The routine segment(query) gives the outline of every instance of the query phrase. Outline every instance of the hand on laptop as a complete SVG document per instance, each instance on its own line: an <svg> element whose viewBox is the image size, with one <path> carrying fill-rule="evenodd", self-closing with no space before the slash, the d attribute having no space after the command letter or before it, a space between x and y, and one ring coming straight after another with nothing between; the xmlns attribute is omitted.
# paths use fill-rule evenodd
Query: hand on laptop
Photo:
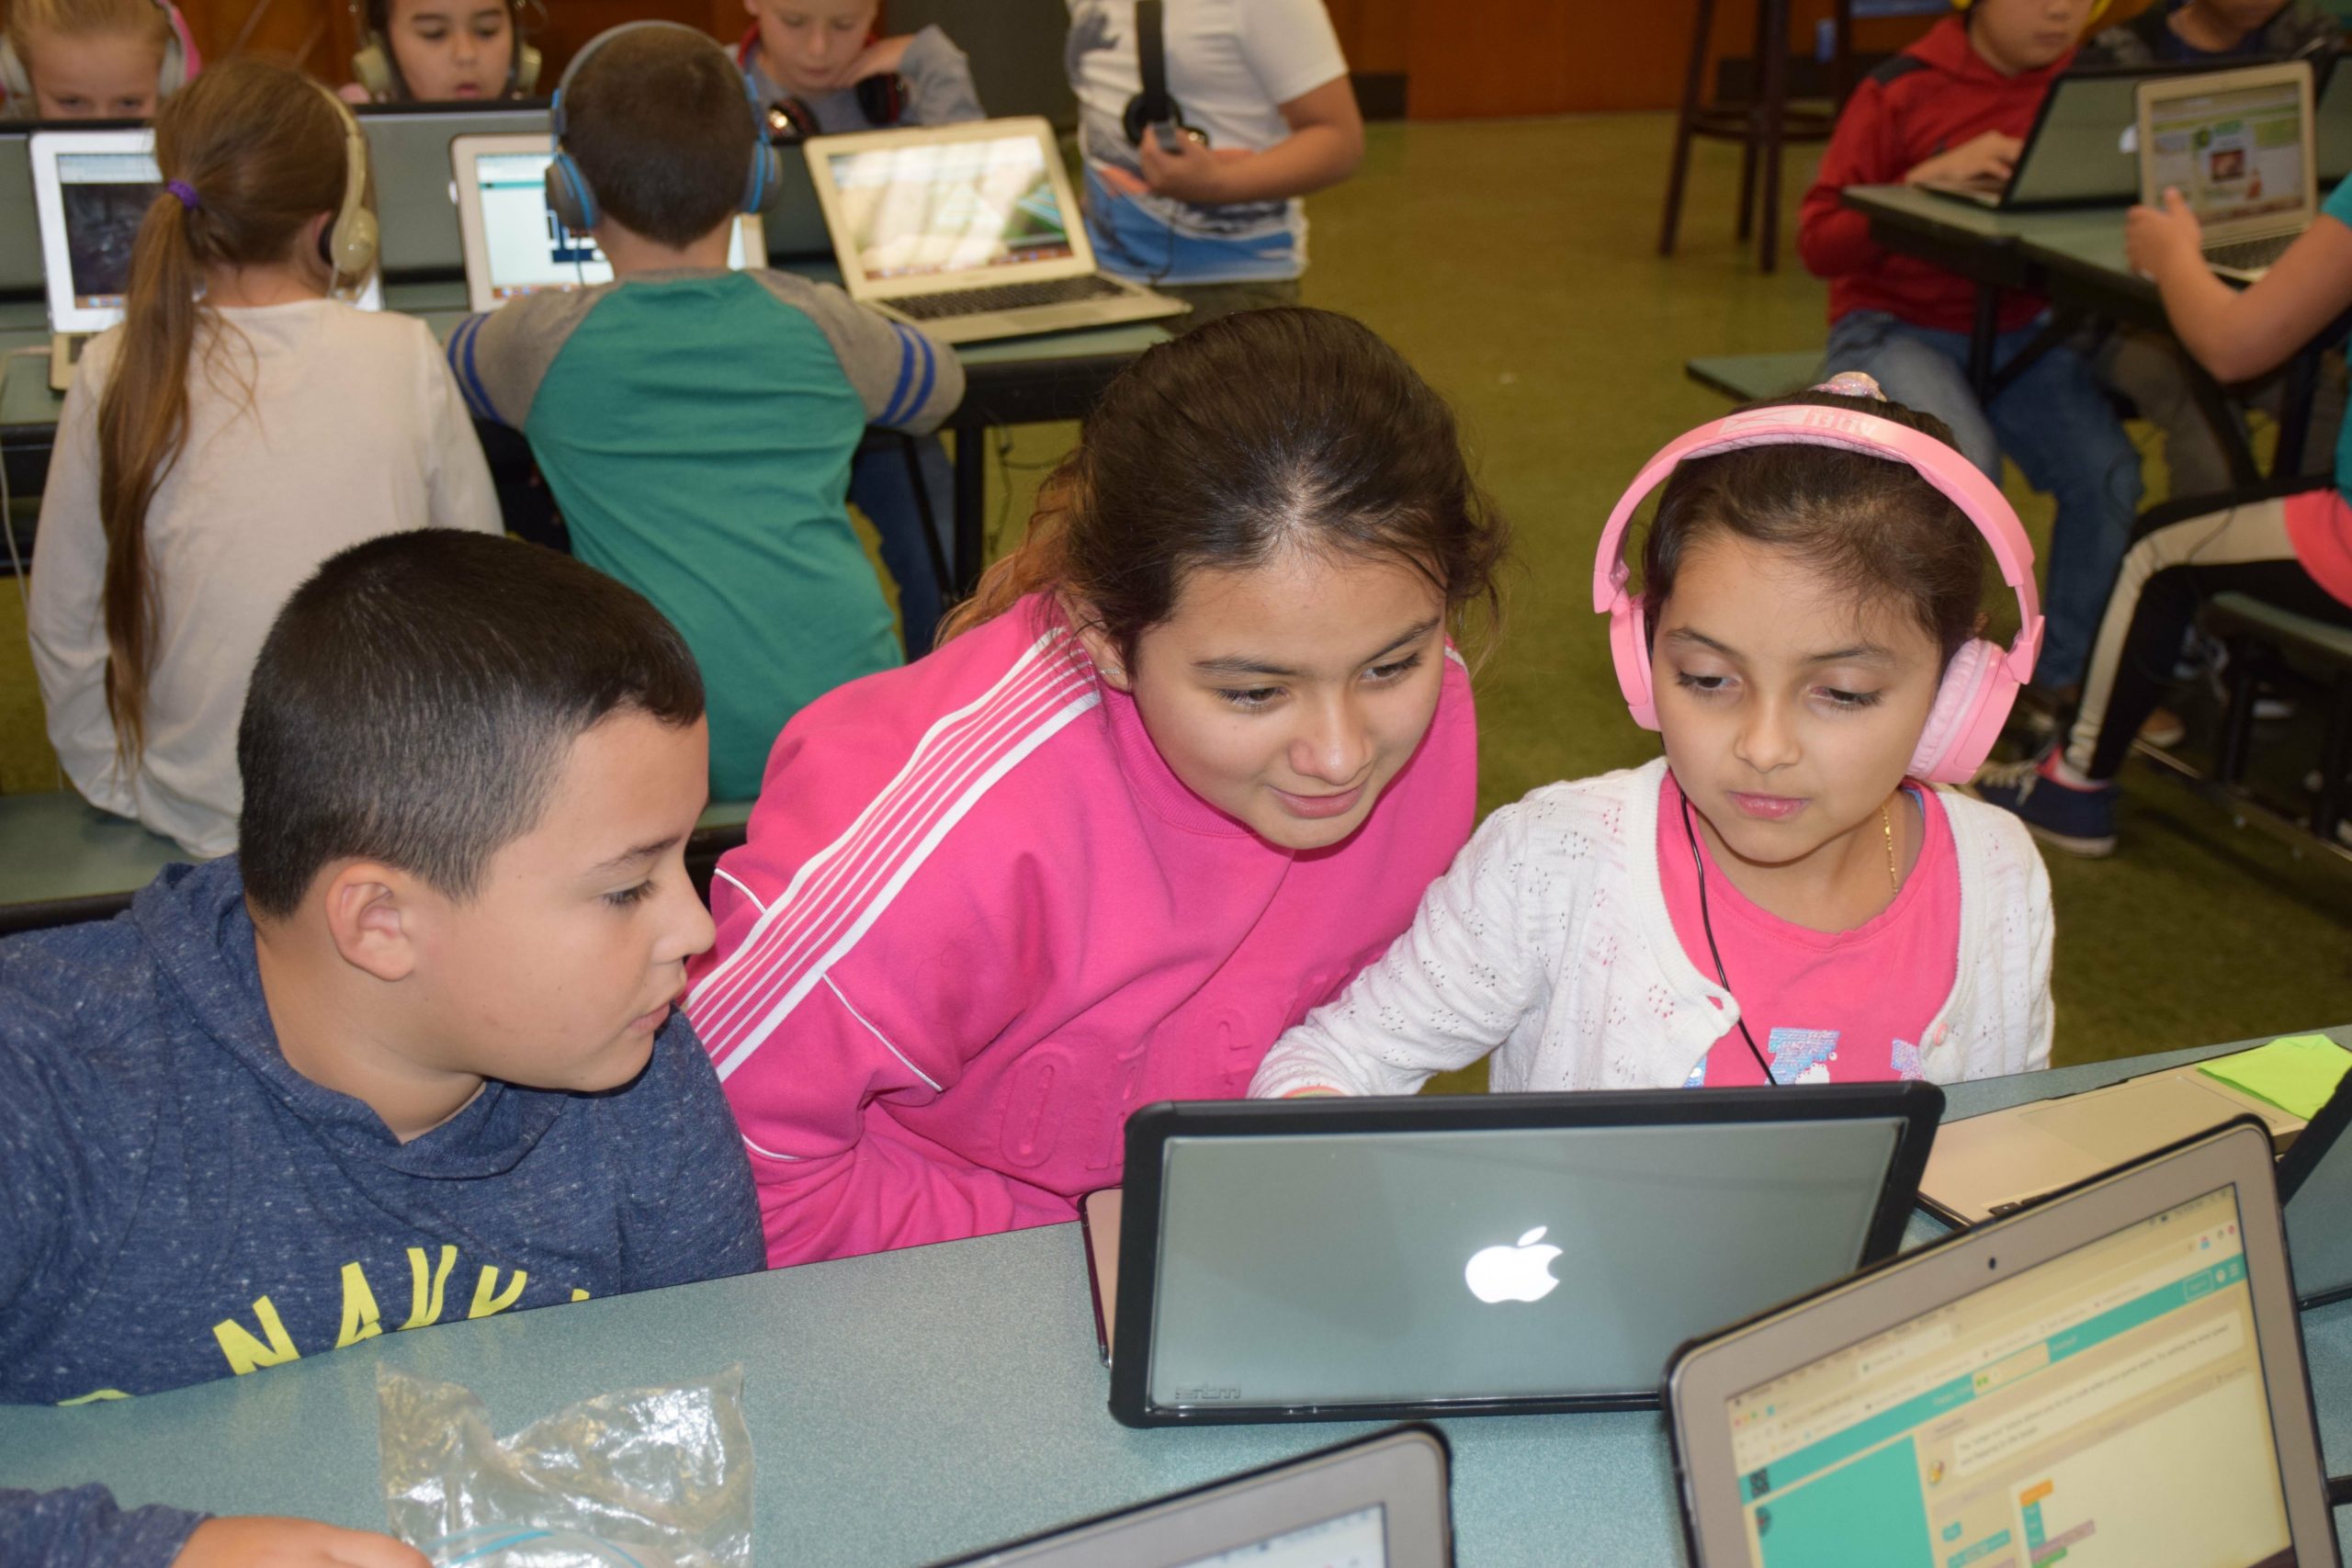
<svg viewBox="0 0 2352 1568"><path fill-rule="evenodd" d="M2127 215L2125 230L2126 257L2133 270L2151 278L2161 278L2168 266L2186 264L2203 271L2201 227L2195 213L2177 188L2167 186L2163 193L2161 207L2133 206Z"/></svg>
<svg viewBox="0 0 2352 1568"><path fill-rule="evenodd" d="M212 1517L198 1527L174 1561L173 1568L431 1568L428 1560L420 1552L385 1535L341 1529L293 1517Z"/></svg>
<svg viewBox="0 0 2352 1568"><path fill-rule="evenodd" d="M2010 177L2022 147L2021 139L1990 130L1924 161L1906 173L1904 183L1913 185L1927 183L1965 184L1969 183L2003 184Z"/></svg>

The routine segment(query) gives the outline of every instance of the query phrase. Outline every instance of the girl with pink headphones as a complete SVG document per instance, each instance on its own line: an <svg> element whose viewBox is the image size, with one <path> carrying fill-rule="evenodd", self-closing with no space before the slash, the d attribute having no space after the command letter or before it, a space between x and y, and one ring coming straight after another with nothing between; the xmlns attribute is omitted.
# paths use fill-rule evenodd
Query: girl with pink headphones
<svg viewBox="0 0 2352 1568"><path fill-rule="evenodd" d="M169 0L12 0L0 46L0 114L11 118L50 120L152 118L160 100L184 85L200 68L200 59L185 20Z"/></svg>
<svg viewBox="0 0 2352 1568"><path fill-rule="evenodd" d="M1385 955L1274 1045L1252 1082L1252 1096L1410 1093L1429 1077L1491 1055L1494 1089L1534 1090L1925 1078L1946 1082L2046 1066L2051 1041L2052 911L2046 875L2027 833L2003 812L1928 786L1966 780L1985 756L2034 660L2041 634L2030 547L2011 509L1930 418L1883 400L1867 377L1849 376L1781 403L1748 409L1683 435L1646 464L1607 522L1595 573L1595 606L1609 615L1618 677L1637 724L1661 731L1665 756L1642 768L1546 786L1489 818ZM2021 631L2006 649L1978 637L1986 548L2021 608ZM1662 479L1666 489L1640 551L1640 590L1619 552L1635 509Z"/></svg>

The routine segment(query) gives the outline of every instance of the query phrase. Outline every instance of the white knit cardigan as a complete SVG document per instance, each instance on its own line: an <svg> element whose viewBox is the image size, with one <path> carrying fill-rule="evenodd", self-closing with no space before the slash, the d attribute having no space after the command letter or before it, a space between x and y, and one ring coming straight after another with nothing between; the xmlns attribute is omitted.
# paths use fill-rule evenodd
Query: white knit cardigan
<svg viewBox="0 0 2352 1568"><path fill-rule="evenodd" d="M1666 764L1662 758L1638 769L1546 786L1493 814L1425 896L1410 928L1339 996L1284 1034L1263 1060L1249 1092L1265 1099L1316 1086L1351 1094L1408 1094L1436 1071L1457 1069L1492 1053L1491 1088L1503 1091L1679 1087L1738 1016L1735 998L1690 963L1671 924L1657 864L1657 804ZM1960 865L1961 944L1953 987L1920 1041L1923 1077L1945 1083L2047 1067L2051 1050L2052 913L2046 871L2025 829L2011 814L1947 790L1941 796Z"/></svg>

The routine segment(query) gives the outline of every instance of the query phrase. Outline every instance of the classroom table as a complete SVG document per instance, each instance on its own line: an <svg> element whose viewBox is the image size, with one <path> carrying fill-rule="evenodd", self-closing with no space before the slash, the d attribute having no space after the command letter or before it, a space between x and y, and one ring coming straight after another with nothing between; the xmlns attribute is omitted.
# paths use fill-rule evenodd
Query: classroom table
<svg viewBox="0 0 2352 1568"><path fill-rule="evenodd" d="M223 1511L289 1514L380 1529L375 1367L468 1385L486 1399L495 1428L508 1433L579 1398L623 1388L689 1380L741 1361L754 1450L757 1562L908 1568L1326 1445L1371 1427L1317 1423L1133 1431L1107 1415L1078 1226L1065 1224L406 1333L247 1376L141 1399L70 1408L0 1408L0 1484L42 1488L102 1480L126 1506L162 1501ZM1459 1559L1468 1568L1671 1563L1682 1553L1668 1443L1656 1413L1449 1419ZM2306 1314L2303 1327L2330 1469L2352 1470L2352 1302ZM2062 1094L2230 1048L2215 1046L1954 1087L1947 1091L1953 1117ZM1929 1240L1942 1227L1915 1214L1909 1241ZM2328 1032L2352 1045L2352 1025Z"/></svg>
<svg viewBox="0 0 2352 1568"><path fill-rule="evenodd" d="M2005 368L1991 364L2000 292L2017 289L2043 295L2054 306L2052 343L2086 319L2169 333L2167 318L2154 283L2131 269L2123 249L2124 208L2115 206L2028 211L1999 211L1905 185L1847 187L1842 200L1869 218L1872 240L1887 249L1926 260L1972 281L1978 288L1969 377L1982 398L2005 382ZM2252 486L2263 478L2243 424L2219 384L2192 360L2187 360L2192 393L2218 435L2237 483ZM2273 470L2284 474L2300 469L2319 352L2340 337L2332 332L2302 351L2290 365L2288 400Z"/></svg>
<svg viewBox="0 0 2352 1568"><path fill-rule="evenodd" d="M948 559L956 599L970 593L985 563L988 431L1001 426L1081 419L1110 380L1144 351L1168 337L1157 324L1142 322L961 345L955 351L966 370L967 394L944 428L954 432L956 528ZM37 495L45 479L62 398L48 389L46 348L51 337L40 302L0 303L0 353L40 346L43 354L0 360L0 453L12 495ZM464 315L462 282L394 284L386 288L387 307L419 315L444 337ZM838 281L831 264L817 264L804 270Z"/></svg>

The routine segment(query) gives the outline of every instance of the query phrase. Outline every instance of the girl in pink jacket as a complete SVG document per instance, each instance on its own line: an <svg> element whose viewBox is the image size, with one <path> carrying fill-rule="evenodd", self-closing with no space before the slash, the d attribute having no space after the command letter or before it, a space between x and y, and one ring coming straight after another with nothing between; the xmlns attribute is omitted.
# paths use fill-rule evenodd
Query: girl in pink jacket
<svg viewBox="0 0 2352 1568"><path fill-rule="evenodd" d="M1080 1194L1119 1182L1126 1113L1159 1099L1239 1098L1271 1043L1384 950L1467 837L1474 813L1475 725L1468 678L1449 635L1466 610L1490 601L1507 530L1468 478L1449 410L1396 353L1361 324L1327 312L1289 309L1238 314L1152 350L1113 385L1046 488L1026 544L995 569L930 658L840 688L795 717L774 749L746 846L722 859L712 890L718 941L687 1002L744 1132L759 1185L771 1264L803 1262L1069 1220Z"/></svg>

